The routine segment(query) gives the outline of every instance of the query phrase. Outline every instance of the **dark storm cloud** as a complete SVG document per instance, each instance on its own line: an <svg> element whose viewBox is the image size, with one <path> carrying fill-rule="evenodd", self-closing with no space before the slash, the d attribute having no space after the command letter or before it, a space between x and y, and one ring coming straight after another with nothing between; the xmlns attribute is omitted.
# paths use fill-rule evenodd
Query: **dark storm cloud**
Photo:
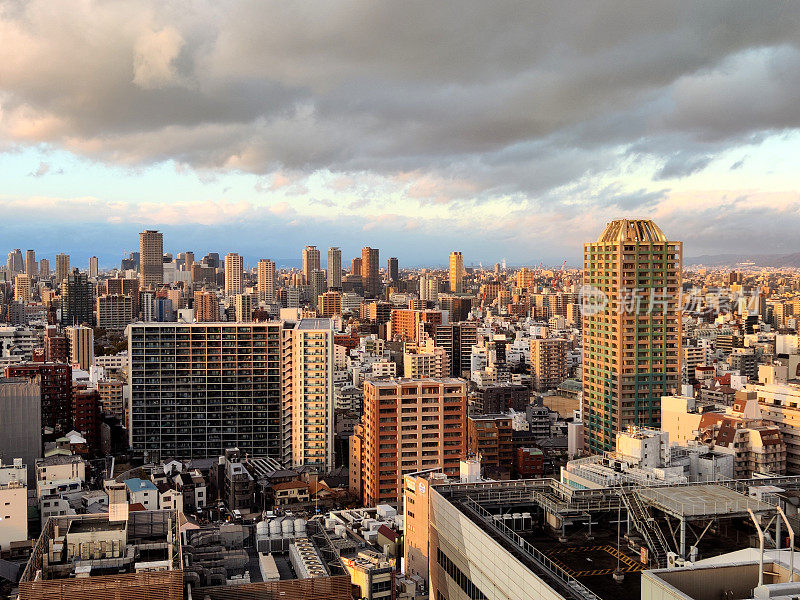
<svg viewBox="0 0 800 600"><path fill-rule="evenodd" d="M47 143L111 162L146 164L170 159L196 167L270 173L276 170L393 173L421 171L473 180L479 194L514 193L537 195L617 167L621 148L633 147L662 165L655 178L681 177L704 168L720 149L758 134L797 127L800 122L800 36L800 12L788 3L718 2L300 2L154 2L135 0L108 2L33 1L0 3L0 134L14 143ZM678 152L662 141L681 139Z"/></svg>

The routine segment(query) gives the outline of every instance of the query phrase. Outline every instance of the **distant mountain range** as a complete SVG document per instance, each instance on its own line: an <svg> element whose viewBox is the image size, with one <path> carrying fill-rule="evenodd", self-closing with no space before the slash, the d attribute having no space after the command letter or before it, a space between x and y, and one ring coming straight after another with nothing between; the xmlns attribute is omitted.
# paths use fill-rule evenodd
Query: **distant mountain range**
<svg viewBox="0 0 800 600"><path fill-rule="evenodd" d="M751 262L760 267L795 267L800 268L800 252L788 254L765 254L761 255L745 254L731 254L705 255L688 258L684 258L684 265L700 265L714 267L730 266L732 267L739 263L747 262Z"/></svg>

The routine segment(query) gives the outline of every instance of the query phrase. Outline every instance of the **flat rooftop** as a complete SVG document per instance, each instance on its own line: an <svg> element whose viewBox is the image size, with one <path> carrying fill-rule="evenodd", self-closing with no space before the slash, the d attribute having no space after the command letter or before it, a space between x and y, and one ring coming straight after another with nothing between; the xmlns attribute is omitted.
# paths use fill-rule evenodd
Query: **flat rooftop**
<svg viewBox="0 0 800 600"><path fill-rule="evenodd" d="M124 530L126 527L126 522L122 521L118 522L110 522L104 519L75 519L70 522L69 526L68 533L85 533L103 531Z"/></svg>
<svg viewBox="0 0 800 600"><path fill-rule="evenodd" d="M698 485L642 488L637 491L641 499L655 508L679 518L695 518L718 515L732 516L736 514L747 514L748 507L755 513L772 512L776 510L774 506L721 485L710 484Z"/></svg>
<svg viewBox="0 0 800 600"><path fill-rule="evenodd" d="M297 325L297 329L304 330L332 329L332 323L331 319L323 318L302 318Z"/></svg>

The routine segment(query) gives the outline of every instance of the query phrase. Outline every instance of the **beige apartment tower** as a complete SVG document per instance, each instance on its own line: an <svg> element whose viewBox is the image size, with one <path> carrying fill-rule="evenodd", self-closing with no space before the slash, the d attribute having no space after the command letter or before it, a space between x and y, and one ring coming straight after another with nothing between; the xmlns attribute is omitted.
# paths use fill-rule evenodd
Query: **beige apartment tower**
<svg viewBox="0 0 800 600"><path fill-rule="evenodd" d="M66 279L70 272L70 256L67 254L61 253L56 255L55 260L55 271L56 285L59 285Z"/></svg>
<svg viewBox="0 0 800 600"><path fill-rule="evenodd" d="M241 294L243 289L243 260L241 256L236 253L230 253L225 256L225 292L229 295Z"/></svg>
<svg viewBox="0 0 800 600"><path fill-rule="evenodd" d="M461 252L454 251L450 253L449 260L449 273L450 289L451 293L463 293L463 257Z"/></svg>
<svg viewBox="0 0 800 600"><path fill-rule="evenodd" d="M257 267L257 287L260 301L275 301L276 281L276 270L274 261L266 259L259 259Z"/></svg>
<svg viewBox="0 0 800 600"><path fill-rule="evenodd" d="M145 290L151 287L160 287L163 283L163 234L155 230L146 230L139 234L140 240L140 275L141 289Z"/></svg>
<svg viewBox="0 0 800 600"><path fill-rule="evenodd" d="M81 369L88 372L94 361L94 354L93 331L92 327L80 326L71 326L66 328L66 333L69 341L70 353L70 359L73 366L76 365Z"/></svg>
<svg viewBox="0 0 800 600"><path fill-rule="evenodd" d="M332 247L328 249L327 260L327 279L328 289L335 290L341 290L342 286L342 258L341 249L337 247Z"/></svg>
<svg viewBox="0 0 800 600"><path fill-rule="evenodd" d="M652 221L623 219L610 222L596 242L584 244L583 371L583 417L586 447L596 453L614 449L616 434L630 426L660 428L660 397L675 393L680 383L681 340L680 297L682 258L682 243L668 239Z"/></svg>
<svg viewBox="0 0 800 600"><path fill-rule="evenodd" d="M306 246L302 252L302 265L304 280L306 284L310 285L312 280L312 274L316 271L320 269L320 264L321 256L319 251L316 246Z"/></svg>
<svg viewBox="0 0 800 600"><path fill-rule="evenodd" d="M311 467L320 471L327 471L334 467L333 441L334 437L333 370L333 327L330 319L310 318L293 323L285 322L283 326L283 374L282 378L283 400L283 460L286 465Z"/></svg>

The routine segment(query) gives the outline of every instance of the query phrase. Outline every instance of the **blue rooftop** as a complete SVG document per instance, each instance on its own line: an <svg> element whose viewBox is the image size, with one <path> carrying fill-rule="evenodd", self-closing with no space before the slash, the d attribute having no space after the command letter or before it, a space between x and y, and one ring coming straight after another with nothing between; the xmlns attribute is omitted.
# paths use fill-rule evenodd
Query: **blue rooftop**
<svg viewBox="0 0 800 600"><path fill-rule="evenodd" d="M154 483L148 480L144 480L139 478L131 478L124 482L131 492L150 491L157 491L157 488Z"/></svg>

